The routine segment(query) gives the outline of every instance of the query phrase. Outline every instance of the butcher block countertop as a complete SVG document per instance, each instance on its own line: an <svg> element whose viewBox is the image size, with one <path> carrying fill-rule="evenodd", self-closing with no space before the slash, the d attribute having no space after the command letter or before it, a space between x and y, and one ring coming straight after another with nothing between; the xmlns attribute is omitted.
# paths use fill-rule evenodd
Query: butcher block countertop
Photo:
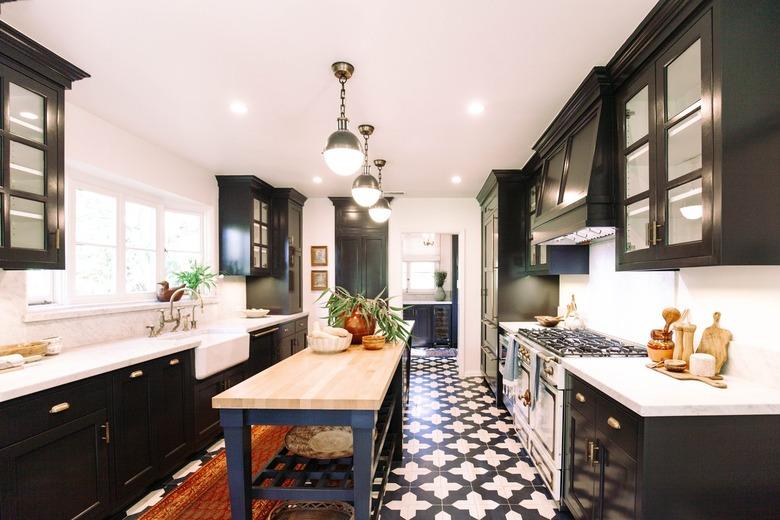
<svg viewBox="0 0 780 520"><path fill-rule="evenodd" d="M341 353L329 354L316 353L307 348L212 398L212 407L223 409L299 409L322 410L379 410L405 348L403 342L388 343L382 350L368 351L358 344Z"/></svg>

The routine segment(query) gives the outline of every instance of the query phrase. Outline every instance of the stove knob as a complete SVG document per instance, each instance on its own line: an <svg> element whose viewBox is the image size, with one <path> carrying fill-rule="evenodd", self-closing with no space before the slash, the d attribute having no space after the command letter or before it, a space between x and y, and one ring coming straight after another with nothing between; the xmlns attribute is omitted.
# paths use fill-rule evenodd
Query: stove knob
<svg viewBox="0 0 780 520"><path fill-rule="evenodd" d="M544 368L545 373L549 376L553 376L554 372L554 368L551 366L547 364L546 364Z"/></svg>

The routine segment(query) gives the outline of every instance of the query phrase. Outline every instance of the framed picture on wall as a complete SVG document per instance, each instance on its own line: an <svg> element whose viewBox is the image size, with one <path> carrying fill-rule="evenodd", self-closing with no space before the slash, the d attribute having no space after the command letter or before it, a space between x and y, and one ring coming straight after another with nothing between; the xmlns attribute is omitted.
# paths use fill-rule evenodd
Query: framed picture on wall
<svg viewBox="0 0 780 520"><path fill-rule="evenodd" d="M328 288L328 270L311 270L311 291L322 291Z"/></svg>
<svg viewBox="0 0 780 520"><path fill-rule="evenodd" d="M327 246L311 246L311 266L328 266L328 257Z"/></svg>

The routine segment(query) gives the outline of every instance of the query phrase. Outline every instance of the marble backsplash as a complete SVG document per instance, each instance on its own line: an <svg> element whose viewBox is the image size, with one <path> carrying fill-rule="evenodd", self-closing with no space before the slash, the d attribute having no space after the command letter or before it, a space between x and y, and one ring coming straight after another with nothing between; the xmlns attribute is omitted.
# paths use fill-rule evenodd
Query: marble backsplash
<svg viewBox="0 0 780 520"><path fill-rule="evenodd" d="M120 312L103 313L96 315L38 321L24 321L27 313L26 294L26 276L24 271L0 271L0 345L36 340L52 336L62 336L64 348L68 348L100 342L143 336L147 334L146 326L156 324L159 319L159 309L149 309ZM245 283L243 277L226 277L219 282L216 292L216 298L205 306L204 310L197 309L197 320L200 325L221 318L238 316L241 309L245 308Z"/></svg>

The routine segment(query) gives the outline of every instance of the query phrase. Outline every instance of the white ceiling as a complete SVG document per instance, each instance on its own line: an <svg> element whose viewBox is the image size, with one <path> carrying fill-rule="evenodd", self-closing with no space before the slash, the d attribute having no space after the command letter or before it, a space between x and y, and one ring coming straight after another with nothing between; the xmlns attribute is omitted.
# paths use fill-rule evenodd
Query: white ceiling
<svg viewBox="0 0 780 520"><path fill-rule="evenodd" d="M1 18L93 75L77 83L67 95L69 101L220 174L255 174L276 186L293 186L308 196L346 195L352 182L329 172L320 156L327 136L336 128L338 85L330 70L331 62L344 59L356 65L355 76L347 83L347 112L352 130L365 121L377 127L369 146L371 158L386 158L385 190L405 190L409 196L474 196L491 168L520 168L530 156L532 145L593 66L606 63L653 6L655 0L483 0L284 0L25 0L3 5ZM483 100L486 110L479 118L468 114L465 107L472 99ZM235 99L245 101L250 111L241 118L231 113L227 106ZM453 174L464 178L461 185L450 184ZM311 181L316 175L325 181L319 186Z"/></svg>

